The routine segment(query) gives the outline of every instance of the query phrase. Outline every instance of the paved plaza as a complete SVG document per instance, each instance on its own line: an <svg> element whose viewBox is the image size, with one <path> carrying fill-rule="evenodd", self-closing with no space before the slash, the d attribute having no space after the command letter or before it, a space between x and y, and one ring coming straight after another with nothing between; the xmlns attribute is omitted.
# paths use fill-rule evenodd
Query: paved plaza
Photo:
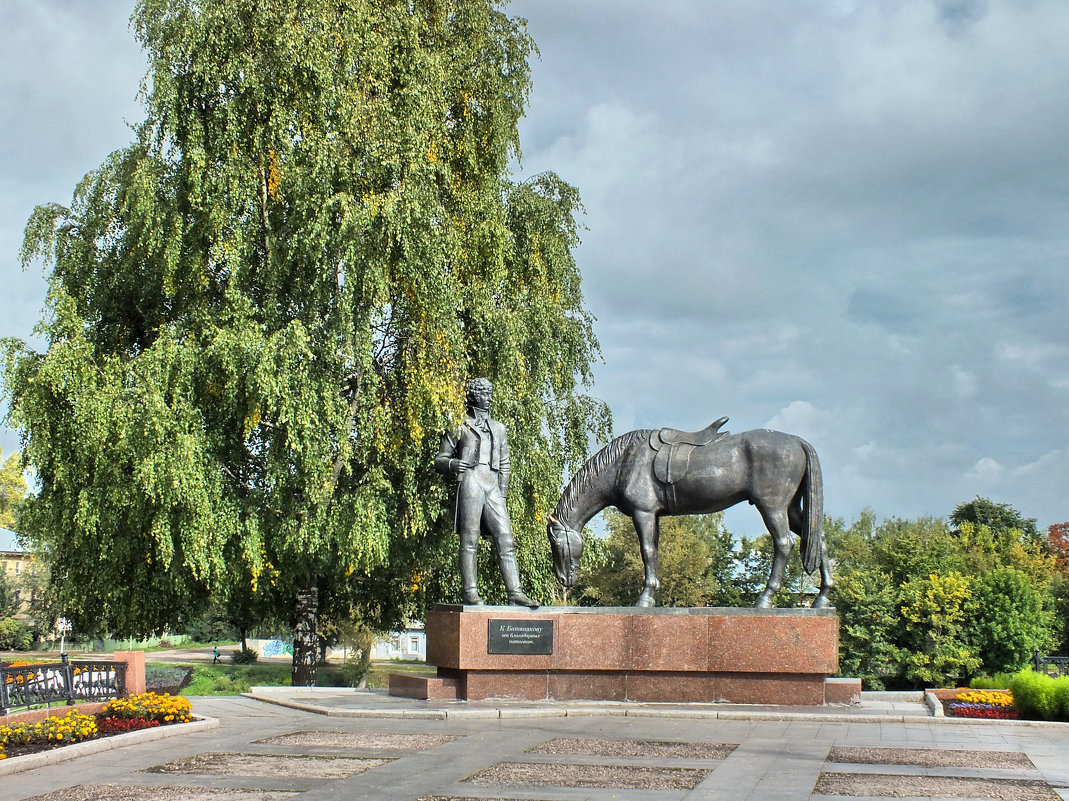
<svg viewBox="0 0 1069 801"><path fill-rule="evenodd" d="M0 801L35 799L86 801L154 800L255 801L259 799L412 801L432 799L535 801L765 801L897 798L1069 799L1069 725L955 721L930 717L921 702L869 696L861 707L792 708L689 705L422 702L357 691L303 691L280 688L260 691L259 697L192 698L196 713L220 721L216 727L109 750L0 777Z"/></svg>

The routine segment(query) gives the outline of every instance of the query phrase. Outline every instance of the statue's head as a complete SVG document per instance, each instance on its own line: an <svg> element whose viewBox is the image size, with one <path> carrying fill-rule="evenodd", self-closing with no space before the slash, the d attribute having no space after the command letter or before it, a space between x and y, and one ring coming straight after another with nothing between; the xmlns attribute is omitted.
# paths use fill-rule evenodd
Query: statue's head
<svg viewBox="0 0 1069 801"><path fill-rule="evenodd" d="M584 546L581 534L564 523L549 515L547 529L552 552L555 572L562 585L566 587L573 587L577 582L579 565Z"/></svg>
<svg viewBox="0 0 1069 801"><path fill-rule="evenodd" d="M467 396L467 403L474 408L485 410L489 410L492 399L493 385L487 378L474 378L468 382L466 386Z"/></svg>

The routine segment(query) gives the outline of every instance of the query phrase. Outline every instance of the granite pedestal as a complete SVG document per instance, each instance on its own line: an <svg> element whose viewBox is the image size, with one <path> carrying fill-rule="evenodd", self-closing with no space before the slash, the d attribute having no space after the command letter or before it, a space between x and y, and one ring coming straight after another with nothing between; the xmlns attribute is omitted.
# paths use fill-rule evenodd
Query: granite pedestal
<svg viewBox="0 0 1069 801"><path fill-rule="evenodd" d="M834 609L784 609L714 608L667 609L560 607L538 608L438 605L427 615L427 663L437 666L437 677L395 676L390 681L390 694L418 698L453 697L470 700L493 698L661 702L718 702L808 705L850 702L856 687L837 681L826 694L826 679L837 671L838 619Z"/></svg>

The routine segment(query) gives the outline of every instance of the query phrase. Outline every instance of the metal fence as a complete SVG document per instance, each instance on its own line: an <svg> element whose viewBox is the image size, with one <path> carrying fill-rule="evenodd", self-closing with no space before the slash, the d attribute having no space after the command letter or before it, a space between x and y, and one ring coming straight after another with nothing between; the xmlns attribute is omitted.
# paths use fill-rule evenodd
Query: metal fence
<svg viewBox="0 0 1069 801"><path fill-rule="evenodd" d="M57 662L0 667L0 716L11 712L62 704L72 705L77 701L103 701L126 696L126 662L89 660L71 661L65 658Z"/></svg>
<svg viewBox="0 0 1069 801"><path fill-rule="evenodd" d="M1037 650L1035 653L1035 671L1038 673L1044 673L1051 676L1064 676L1069 675L1069 657L1063 656L1044 656Z"/></svg>

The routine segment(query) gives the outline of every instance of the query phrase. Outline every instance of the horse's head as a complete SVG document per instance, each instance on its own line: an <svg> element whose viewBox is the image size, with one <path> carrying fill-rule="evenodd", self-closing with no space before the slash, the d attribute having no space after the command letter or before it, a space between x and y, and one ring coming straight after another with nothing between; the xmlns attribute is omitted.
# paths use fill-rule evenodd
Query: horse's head
<svg viewBox="0 0 1069 801"><path fill-rule="evenodd" d="M576 585L579 565L584 545L580 533L550 515L548 519L547 530L553 555L554 569L559 580L566 588Z"/></svg>

